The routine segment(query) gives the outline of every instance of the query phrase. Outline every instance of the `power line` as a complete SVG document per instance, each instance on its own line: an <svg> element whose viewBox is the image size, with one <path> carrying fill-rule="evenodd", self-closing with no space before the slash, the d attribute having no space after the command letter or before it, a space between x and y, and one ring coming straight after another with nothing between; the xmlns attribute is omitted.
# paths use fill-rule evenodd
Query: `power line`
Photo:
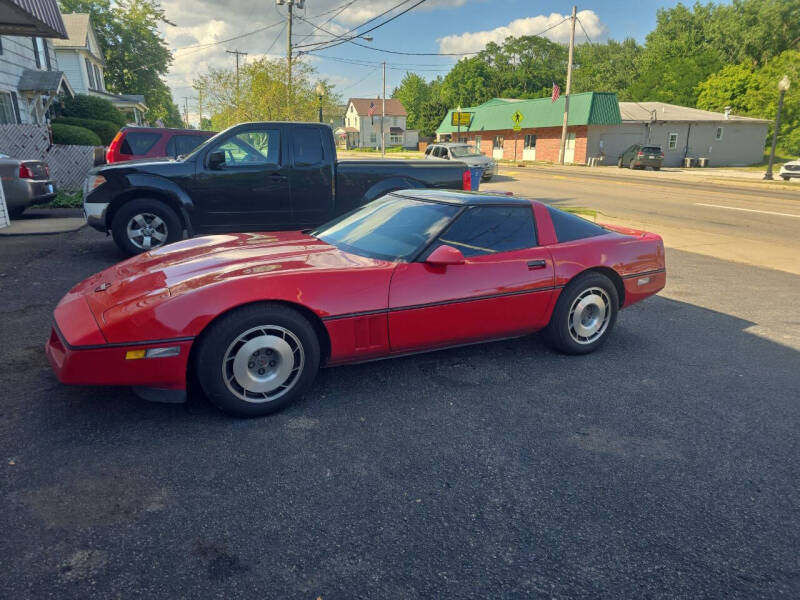
<svg viewBox="0 0 800 600"><path fill-rule="evenodd" d="M426 1L427 0L418 0L409 7L378 24L366 30L358 32L358 38L383 26L412 10ZM360 44L349 39L340 39L340 41L334 41L327 45L314 49L315 50L321 50L337 46L350 41L356 45L369 48L372 47ZM354 28L338 37L342 38L349 33L353 32L362 26ZM406 3L410 0L405 0L389 10L393 10Z"/></svg>
<svg viewBox="0 0 800 600"><path fill-rule="evenodd" d="M589 42L590 44L594 44L586 30L580 18L576 17L577 21L580 26L582 31Z"/></svg>
<svg viewBox="0 0 800 600"><path fill-rule="evenodd" d="M337 12L323 22L322 25L329 23L345 10L359 0L350 0L342 4ZM328 12L332 12L338 9L335 8L320 14L316 16L322 16ZM301 38L305 38L313 36L313 34L308 34L299 36L297 37ZM306 19L304 18L302 19L312 25L315 25ZM321 29L319 26L315 26L316 28Z"/></svg>

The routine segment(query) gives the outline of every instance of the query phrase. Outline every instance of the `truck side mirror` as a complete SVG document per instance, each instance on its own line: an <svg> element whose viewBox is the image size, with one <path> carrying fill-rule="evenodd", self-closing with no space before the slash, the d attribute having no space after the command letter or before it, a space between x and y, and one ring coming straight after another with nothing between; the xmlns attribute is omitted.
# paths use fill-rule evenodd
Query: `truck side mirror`
<svg viewBox="0 0 800 600"><path fill-rule="evenodd" d="M225 153L221 150L211 152L208 156L208 165L209 169L216 170L220 169L226 164Z"/></svg>

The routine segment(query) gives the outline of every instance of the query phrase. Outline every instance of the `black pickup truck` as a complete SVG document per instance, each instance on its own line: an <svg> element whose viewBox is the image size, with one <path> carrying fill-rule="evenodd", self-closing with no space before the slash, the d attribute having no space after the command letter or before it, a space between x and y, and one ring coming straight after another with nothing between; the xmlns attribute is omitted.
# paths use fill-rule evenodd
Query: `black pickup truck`
<svg viewBox="0 0 800 600"><path fill-rule="evenodd" d="M84 186L84 210L89 224L100 231L111 232L117 245L125 252L132 255L181 239L185 231L190 235L239 231L293 230L314 227L391 191L414 188L471 189L470 174L465 164L434 161L366 160L338 161L331 128L324 124L263 122L236 125L209 139L187 155L176 160L130 161L96 168L87 176Z"/></svg>

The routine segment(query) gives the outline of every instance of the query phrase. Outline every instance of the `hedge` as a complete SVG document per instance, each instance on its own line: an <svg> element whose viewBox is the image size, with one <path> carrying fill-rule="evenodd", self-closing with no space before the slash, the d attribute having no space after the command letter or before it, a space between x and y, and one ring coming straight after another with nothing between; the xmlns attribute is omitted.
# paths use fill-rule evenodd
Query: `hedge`
<svg viewBox="0 0 800 600"><path fill-rule="evenodd" d="M90 119L83 119L75 117L63 117L52 120L52 124L62 124L82 127L93 131L100 138L102 145L109 145L120 128L114 123L109 121Z"/></svg>
<svg viewBox="0 0 800 600"><path fill-rule="evenodd" d="M97 134L90 130L85 128L72 125L62 124L51 124L54 144L77 145L98 146L102 145L101 141Z"/></svg>
<svg viewBox="0 0 800 600"><path fill-rule="evenodd" d="M85 94L78 94L71 98L67 98L64 100L60 110L61 116L85 119L90 119L108 121L117 124L118 128L127 125L127 119L125 115L114 107L110 101L96 96L92 96Z"/></svg>

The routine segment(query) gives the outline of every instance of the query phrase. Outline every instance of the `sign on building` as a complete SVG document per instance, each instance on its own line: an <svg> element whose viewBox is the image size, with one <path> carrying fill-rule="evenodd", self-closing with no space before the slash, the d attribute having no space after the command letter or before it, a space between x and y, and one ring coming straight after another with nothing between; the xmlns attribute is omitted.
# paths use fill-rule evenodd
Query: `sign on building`
<svg viewBox="0 0 800 600"><path fill-rule="evenodd" d="M472 117L473 113L467 112L461 112L453 111L451 118L451 125L457 127L469 127Z"/></svg>

